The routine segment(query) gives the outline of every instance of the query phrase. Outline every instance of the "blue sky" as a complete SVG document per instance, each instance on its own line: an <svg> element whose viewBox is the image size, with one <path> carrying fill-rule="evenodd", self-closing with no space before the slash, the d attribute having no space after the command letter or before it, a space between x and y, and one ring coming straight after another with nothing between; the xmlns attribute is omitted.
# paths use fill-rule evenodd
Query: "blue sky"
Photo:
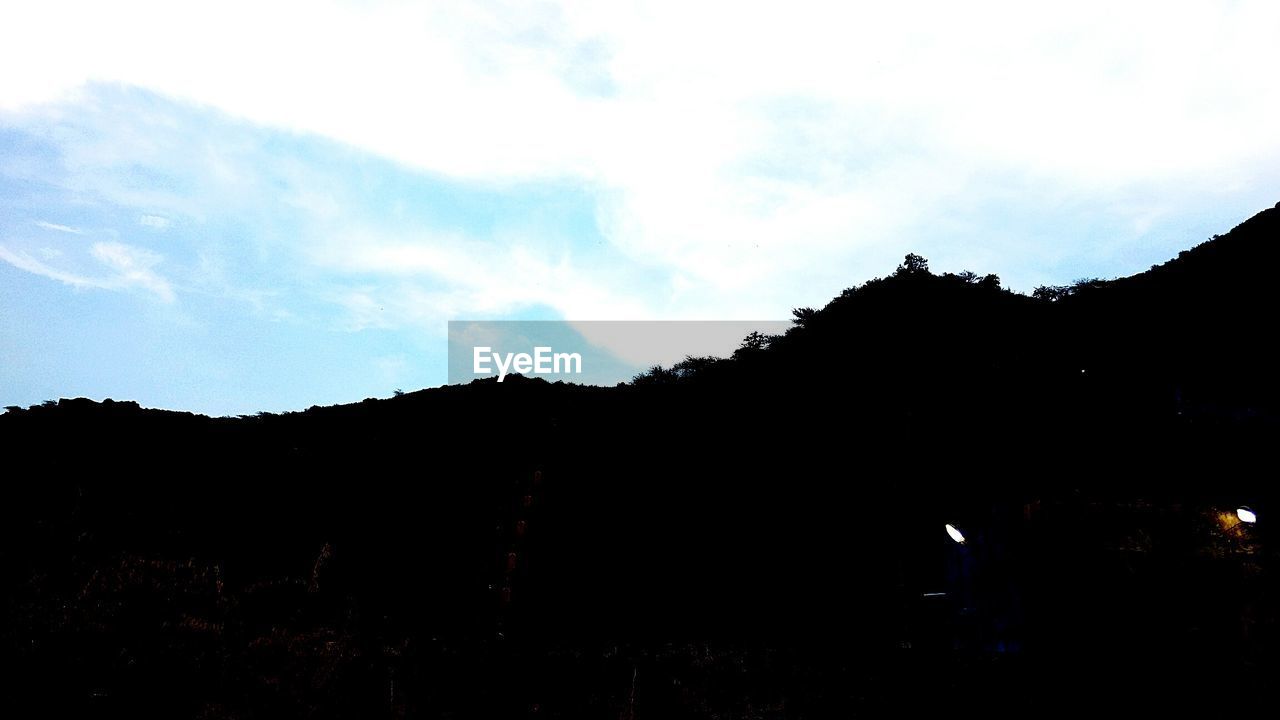
<svg viewBox="0 0 1280 720"><path fill-rule="evenodd" d="M1051 11L1014 3L857 3L793 2L758 10L731 3L481 2L241 3L43 3L7 10L0 42L0 168L0 404L26 405L57 397L136 399L146 405L229 415L351 401L444 383L448 319L784 319L795 305L821 305L845 287L891 271L906 251L924 254L935 269L995 272L1013 289L1138 272L1280 200L1280 95L1267 91L1280 64L1280 8L1273 3L1074 3Z"/></svg>

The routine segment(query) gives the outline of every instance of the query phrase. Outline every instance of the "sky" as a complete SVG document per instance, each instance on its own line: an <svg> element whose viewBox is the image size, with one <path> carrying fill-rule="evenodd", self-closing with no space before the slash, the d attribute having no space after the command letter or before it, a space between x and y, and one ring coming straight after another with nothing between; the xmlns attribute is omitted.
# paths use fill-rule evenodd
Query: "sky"
<svg viewBox="0 0 1280 720"><path fill-rule="evenodd" d="M43 2L6 7L0 38L0 404L23 406L61 397L133 399L145 405L222 415L302 409L444 384L448 320L760 320L788 318L793 307L822 305L845 288L891 272L907 251L927 256L934 270L997 273L1013 291L1144 270L1280 201L1279 3L941 3L500 1L440 2Z"/></svg>

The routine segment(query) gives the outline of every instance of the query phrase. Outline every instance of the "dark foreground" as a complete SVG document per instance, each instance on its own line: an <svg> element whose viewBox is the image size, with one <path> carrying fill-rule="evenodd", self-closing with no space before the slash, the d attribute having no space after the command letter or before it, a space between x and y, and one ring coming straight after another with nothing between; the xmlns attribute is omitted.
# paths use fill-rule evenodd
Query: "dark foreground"
<svg viewBox="0 0 1280 720"><path fill-rule="evenodd" d="M623 440L645 433L646 411L604 424L566 423L578 439L569 441L550 387L535 383L511 394L551 410L520 437L454 441L446 451L397 453L433 430L368 420L341 440L309 427L310 445L288 442L284 420L190 421L181 436L254 449L252 456L169 437L146 464L130 459L164 434L123 407L66 404L46 412L87 421L60 434L80 441L12 486L3 517L5 704L47 717L365 717L802 718L979 712L984 715L1071 714L1090 710L1259 712L1275 704L1278 639L1268 428L1163 428L1161 440L1114 425L1074 432L1075 453L1063 453L1061 426L1048 446L1029 433L920 439L901 428L858 428L863 442L817 421L790 424L815 449L805 454L769 442L776 429L739 424L698 430L705 417L676 422L660 446L637 450ZM585 418L600 400L585 392L569 403ZM1235 509L1244 504L1258 512L1257 524L1240 523ZM947 522L964 532L963 546L947 536ZM95 470L105 465L120 476L109 481Z"/></svg>

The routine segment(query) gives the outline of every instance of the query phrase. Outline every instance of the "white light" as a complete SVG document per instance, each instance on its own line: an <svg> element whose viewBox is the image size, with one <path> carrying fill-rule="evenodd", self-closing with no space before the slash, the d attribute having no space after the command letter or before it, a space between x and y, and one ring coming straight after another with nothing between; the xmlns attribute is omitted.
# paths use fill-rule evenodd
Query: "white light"
<svg viewBox="0 0 1280 720"><path fill-rule="evenodd" d="M947 523L945 527L948 534L956 543L963 544L965 543L964 535L954 526Z"/></svg>
<svg viewBox="0 0 1280 720"><path fill-rule="evenodd" d="M1257 516L1253 511L1244 507L1236 509L1236 513L1240 521L1244 523L1248 523L1252 524L1257 522Z"/></svg>

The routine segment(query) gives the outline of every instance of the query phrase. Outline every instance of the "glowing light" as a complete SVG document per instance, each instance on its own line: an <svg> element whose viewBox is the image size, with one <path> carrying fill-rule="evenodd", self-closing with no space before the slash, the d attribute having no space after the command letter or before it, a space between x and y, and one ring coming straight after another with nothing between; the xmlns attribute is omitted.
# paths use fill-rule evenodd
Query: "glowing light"
<svg viewBox="0 0 1280 720"><path fill-rule="evenodd" d="M956 527L950 524L946 524L945 528L947 533L957 544L965 544L965 537Z"/></svg>
<svg viewBox="0 0 1280 720"><path fill-rule="evenodd" d="M1253 511L1245 507L1241 507L1236 510L1237 516L1242 523L1257 523L1257 516Z"/></svg>

